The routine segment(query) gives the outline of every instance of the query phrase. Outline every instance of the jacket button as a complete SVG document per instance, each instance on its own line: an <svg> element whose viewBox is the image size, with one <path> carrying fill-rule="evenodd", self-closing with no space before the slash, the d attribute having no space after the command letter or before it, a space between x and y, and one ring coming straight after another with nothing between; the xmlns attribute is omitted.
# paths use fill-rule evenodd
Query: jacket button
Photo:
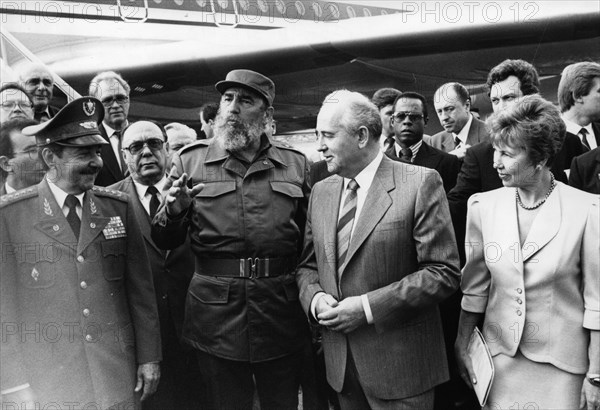
<svg viewBox="0 0 600 410"><path fill-rule="evenodd" d="M96 224L92 222L91 224L90 222L90 228L94 229L96 226Z"/></svg>
<svg viewBox="0 0 600 410"><path fill-rule="evenodd" d="M522 300L519 298L517 298L517 302L518 304L522 304Z"/></svg>
<svg viewBox="0 0 600 410"><path fill-rule="evenodd" d="M521 310L517 310L517 312L516 312L518 316L521 316L522 314Z"/></svg>
<svg viewBox="0 0 600 410"><path fill-rule="evenodd" d="M57 225L53 225L53 230L55 231L57 231L61 228Z"/></svg>
<svg viewBox="0 0 600 410"><path fill-rule="evenodd" d="M518 294L522 294L522 292L523 292L521 288L517 288L517 292Z"/></svg>
<svg viewBox="0 0 600 410"><path fill-rule="evenodd" d="M86 308L87 309L82 310L84 311L82 312L84 317L89 317L90 313L90 310Z"/></svg>
<svg viewBox="0 0 600 410"><path fill-rule="evenodd" d="M86 289L88 285L87 286L87 282L83 281L80 283L80 287L83 289Z"/></svg>
<svg viewBox="0 0 600 410"><path fill-rule="evenodd" d="M84 262L85 259L84 258L82 255L80 255L77 257L77 261L81 263Z"/></svg>
<svg viewBox="0 0 600 410"><path fill-rule="evenodd" d="M163 301L164 300L167 299L168 296L165 294L163 295L162 296Z"/></svg>
<svg viewBox="0 0 600 410"><path fill-rule="evenodd" d="M88 334L88 335L85 336L85 340L88 342L92 342L93 340L92 336Z"/></svg>

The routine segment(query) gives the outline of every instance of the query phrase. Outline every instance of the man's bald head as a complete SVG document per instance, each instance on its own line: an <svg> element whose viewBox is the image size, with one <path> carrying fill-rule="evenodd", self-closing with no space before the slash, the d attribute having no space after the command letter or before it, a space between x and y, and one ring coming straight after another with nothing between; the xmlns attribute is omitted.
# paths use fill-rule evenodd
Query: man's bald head
<svg viewBox="0 0 600 410"><path fill-rule="evenodd" d="M51 71L44 65L40 63L36 63L32 62L23 67L20 71L20 82L33 99L35 112L42 112L46 110L53 96L54 80Z"/></svg>
<svg viewBox="0 0 600 410"><path fill-rule="evenodd" d="M131 174L135 181L145 185L153 185L160 181L165 175L167 163L167 156L165 144L167 139L167 135L163 127L159 124L152 121L147 121L143 120L134 123L127 127L123 134L122 144L127 165Z"/></svg>

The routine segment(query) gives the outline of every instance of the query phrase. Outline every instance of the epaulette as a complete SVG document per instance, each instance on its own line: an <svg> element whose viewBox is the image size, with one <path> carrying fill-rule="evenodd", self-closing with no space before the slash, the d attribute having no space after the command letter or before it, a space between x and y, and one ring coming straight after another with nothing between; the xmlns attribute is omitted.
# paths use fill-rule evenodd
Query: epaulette
<svg viewBox="0 0 600 410"><path fill-rule="evenodd" d="M196 147L201 146L208 146L210 143L212 139L201 139L203 140L198 140L181 148L178 152L179 155Z"/></svg>
<svg viewBox="0 0 600 410"><path fill-rule="evenodd" d="M16 191L12 193L0 196L0 209L13 203L19 202L21 200L28 198L34 197L38 195L38 189L36 185L30 187Z"/></svg>
<svg viewBox="0 0 600 410"><path fill-rule="evenodd" d="M127 203L128 197L126 193L116 190L100 186L93 186L92 190L95 195L100 196L108 197L120 200Z"/></svg>
<svg viewBox="0 0 600 410"><path fill-rule="evenodd" d="M273 140L270 144L279 149L283 149L285 150L292 151L299 154L305 155L302 151L285 142L277 141Z"/></svg>

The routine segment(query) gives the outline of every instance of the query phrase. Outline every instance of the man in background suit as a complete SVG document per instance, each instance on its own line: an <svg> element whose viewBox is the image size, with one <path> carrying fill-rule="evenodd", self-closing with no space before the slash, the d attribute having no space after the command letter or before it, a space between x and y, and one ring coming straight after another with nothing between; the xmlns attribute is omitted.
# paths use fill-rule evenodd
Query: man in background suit
<svg viewBox="0 0 600 410"><path fill-rule="evenodd" d="M342 409L384 408L389 409L412 408L429 409L433 407L433 387L448 379L446 357L437 304L456 290L459 280L458 257L441 180L437 172L388 159L380 150L381 121L376 107L363 95L343 90L327 96L317 119L319 149L326 159L329 170L337 174L316 184L310 199L303 254L297 273L301 302L310 319L323 325L323 342L328 382L338 392Z"/></svg>
<svg viewBox="0 0 600 410"><path fill-rule="evenodd" d="M21 70L19 75L20 79L20 83L26 90L33 100L34 108L34 118L36 121L43 122L47 121L57 113L58 109L50 105L53 96L54 78L49 69L44 64L32 62L28 64Z"/></svg>
<svg viewBox="0 0 600 410"><path fill-rule="evenodd" d="M471 102L468 90L462 84L455 82L443 84L435 93L434 96L434 104L440 123L445 130L432 136L429 143L436 148L457 156L460 159L464 158L467 149L473 145L487 140L489 136L484 122L474 118L470 112Z"/></svg>
<svg viewBox="0 0 600 410"><path fill-rule="evenodd" d="M39 183L45 174L45 170L41 160L38 155L38 148L34 138L23 135L22 130L26 127L39 124L35 120L27 118L17 118L8 121L0 125L0 181L2 181L0 188L0 195L10 194L16 191Z"/></svg>
<svg viewBox="0 0 600 410"><path fill-rule="evenodd" d="M149 121L140 121L130 125L123 135L123 148L130 175L109 188L127 193L143 235L152 271L160 324L163 360L161 364L161 382L155 394L143 403L143 410L155 409L160 410L169 408L178 409L189 409L196 408L201 398L200 392L202 385L197 368L197 362L191 348L183 345L179 339L182 327L187 289L194 271L194 261L188 237L182 246L170 251L160 250L151 238L151 221L163 197L167 180L166 174L168 158L165 144L168 136L160 124Z"/></svg>
<svg viewBox="0 0 600 410"><path fill-rule="evenodd" d="M394 111L391 121L394 131L396 141L392 151L385 151L390 158L400 160L436 170L442 178L445 192L449 192L455 184L460 167L460 162L457 157L430 146L423 139L423 132L428 119L427 105L424 97L418 93L406 92L399 95L394 104Z"/></svg>
<svg viewBox="0 0 600 410"><path fill-rule="evenodd" d="M99 129L102 136L109 143L102 147L102 157L104 165L96 179L95 185L104 186L109 186L125 178L127 171L127 167L123 160L121 138L121 134L128 124L130 85L117 73L109 71L100 73L93 78L89 87L89 94L99 99L103 104L106 114Z"/></svg>
<svg viewBox="0 0 600 410"><path fill-rule="evenodd" d="M394 145L394 130L391 121L391 117L394 111L394 103L396 99L401 93L400 91L394 88L380 88L372 96L371 101L375 104L379 111L382 124L382 133L380 139L380 144L384 152L392 146Z"/></svg>
<svg viewBox="0 0 600 410"><path fill-rule="evenodd" d="M558 88L558 100L562 118L567 128L567 138L562 150L566 153L560 158L563 169L569 169L573 158L600 146L600 122L600 64L593 62L580 62L568 66L563 70ZM577 141L572 144L568 141Z"/></svg>
<svg viewBox="0 0 600 410"><path fill-rule="evenodd" d="M595 194L600 194L600 147L598 147L580 156L574 158L571 165L569 177L569 185L587 192Z"/></svg>

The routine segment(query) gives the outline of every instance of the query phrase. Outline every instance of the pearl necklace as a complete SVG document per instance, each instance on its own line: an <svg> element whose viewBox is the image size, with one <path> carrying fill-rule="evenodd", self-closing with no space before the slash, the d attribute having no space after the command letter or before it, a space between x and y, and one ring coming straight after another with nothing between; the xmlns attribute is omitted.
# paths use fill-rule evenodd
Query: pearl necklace
<svg viewBox="0 0 600 410"><path fill-rule="evenodd" d="M552 192L556 185L555 180L555 179L552 173L550 173L551 177L551 182L550 187L544 198L539 202L538 203L531 206L527 206L522 203L519 193L518 188L515 190L516 194L516 200L518 205L525 210L534 210L538 208L544 204Z"/></svg>

